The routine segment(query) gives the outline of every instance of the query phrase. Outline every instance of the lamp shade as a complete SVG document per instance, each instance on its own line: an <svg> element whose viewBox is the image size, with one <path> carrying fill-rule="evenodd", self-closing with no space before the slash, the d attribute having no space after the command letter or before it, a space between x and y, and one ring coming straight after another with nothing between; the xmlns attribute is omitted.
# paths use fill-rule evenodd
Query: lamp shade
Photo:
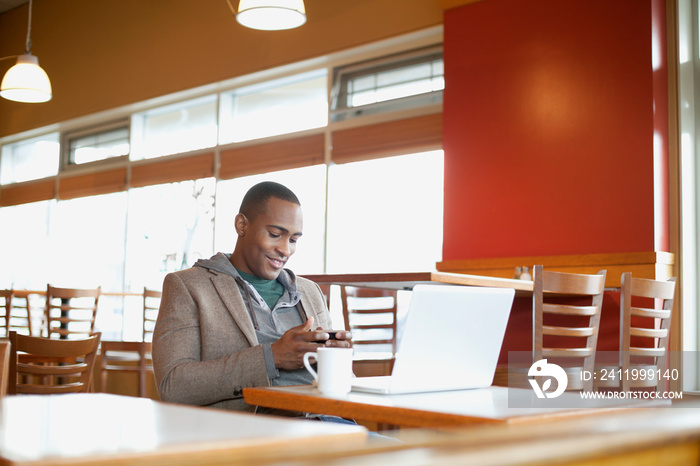
<svg viewBox="0 0 700 466"><path fill-rule="evenodd" d="M8 70L4 77L0 86L0 96L6 99L21 102L34 103L50 101L52 97L52 88L47 74L38 64L38 58L30 54L25 54L19 56L15 65Z"/></svg>
<svg viewBox="0 0 700 466"><path fill-rule="evenodd" d="M306 15L303 0L240 0L238 11L236 18L239 23L244 26L255 29L266 30L280 30L289 29L301 26L306 22Z"/></svg>

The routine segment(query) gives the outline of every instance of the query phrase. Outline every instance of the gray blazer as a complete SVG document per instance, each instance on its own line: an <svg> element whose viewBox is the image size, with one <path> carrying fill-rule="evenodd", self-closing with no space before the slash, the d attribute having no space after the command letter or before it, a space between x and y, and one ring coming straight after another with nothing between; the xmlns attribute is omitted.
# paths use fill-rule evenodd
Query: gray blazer
<svg viewBox="0 0 700 466"><path fill-rule="evenodd" d="M201 267L193 267L167 275L164 281L162 298L153 338L152 352L155 377L160 396L163 401L236 410L254 411L255 407L246 404L242 396L243 387L270 386L262 349L258 342L253 325L235 279L230 275ZM314 316L314 327L331 329L331 319L319 285L297 276L296 285L302 295L300 307L306 315L303 319Z"/></svg>

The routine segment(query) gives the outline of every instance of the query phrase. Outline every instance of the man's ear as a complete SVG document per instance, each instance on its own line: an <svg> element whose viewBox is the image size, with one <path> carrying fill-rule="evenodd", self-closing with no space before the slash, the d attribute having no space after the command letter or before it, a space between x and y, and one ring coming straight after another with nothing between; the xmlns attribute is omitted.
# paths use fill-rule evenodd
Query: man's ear
<svg viewBox="0 0 700 466"><path fill-rule="evenodd" d="M243 213L238 213L234 220L234 226L237 233L239 237L244 236L249 224L247 217Z"/></svg>

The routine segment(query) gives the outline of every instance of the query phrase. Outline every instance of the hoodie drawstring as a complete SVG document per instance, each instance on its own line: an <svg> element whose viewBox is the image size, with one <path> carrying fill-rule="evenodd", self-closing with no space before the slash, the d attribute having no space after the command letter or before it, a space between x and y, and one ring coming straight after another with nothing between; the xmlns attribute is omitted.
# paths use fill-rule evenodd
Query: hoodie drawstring
<svg viewBox="0 0 700 466"><path fill-rule="evenodd" d="M250 292L245 282L240 277L236 277L237 283L244 289L246 296L248 306L247 307L253 323L255 331L259 331L260 329L254 309Z"/></svg>

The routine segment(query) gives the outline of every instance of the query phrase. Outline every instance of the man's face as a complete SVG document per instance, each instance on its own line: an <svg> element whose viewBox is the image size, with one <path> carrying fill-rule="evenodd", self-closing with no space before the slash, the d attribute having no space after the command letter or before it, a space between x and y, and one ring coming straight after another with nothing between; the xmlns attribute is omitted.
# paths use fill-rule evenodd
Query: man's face
<svg viewBox="0 0 700 466"><path fill-rule="evenodd" d="M267 201L266 208L251 221L241 214L236 217L236 229L239 236L237 247L241 253L239 263L233 263L236 267L245 272L264 279L272 280L276 279L287 261L295 252L297 240L301 237L303 224L301 207L293 203L272 197Z"/></svg>

